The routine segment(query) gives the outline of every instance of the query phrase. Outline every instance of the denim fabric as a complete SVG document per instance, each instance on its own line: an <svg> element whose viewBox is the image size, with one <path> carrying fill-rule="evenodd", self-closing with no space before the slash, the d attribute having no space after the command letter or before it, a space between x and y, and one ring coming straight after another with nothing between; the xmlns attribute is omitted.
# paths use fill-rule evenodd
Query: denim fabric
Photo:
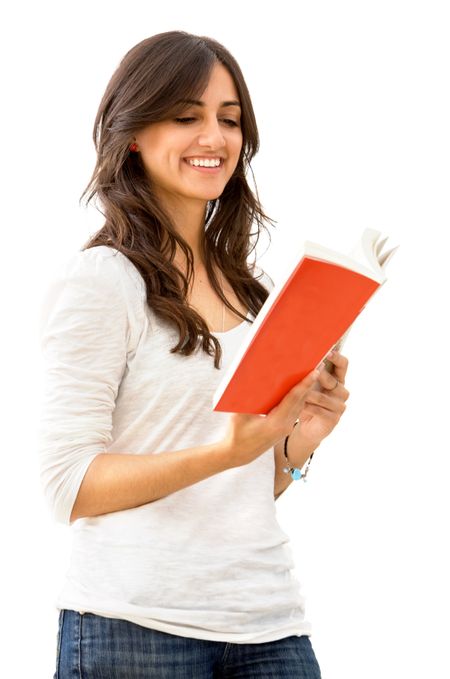
<svg viewBox="0 0 450 679"><path fill-rule="evenodd" d="M174 635L147 628L125 620L108 618L90 613L81 614L73 610L62 609L59 616L56 671L52 679L265 679L321 679L320 669L308 636L290 636L276 641L252 644L241 644L204 640Z"/></svg>

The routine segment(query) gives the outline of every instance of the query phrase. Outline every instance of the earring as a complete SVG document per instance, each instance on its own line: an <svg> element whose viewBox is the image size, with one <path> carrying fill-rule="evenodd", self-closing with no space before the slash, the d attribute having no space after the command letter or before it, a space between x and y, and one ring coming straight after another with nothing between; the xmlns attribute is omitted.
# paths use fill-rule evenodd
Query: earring
<svg viewBox="0 0 450 679"><path fill-rule="evenodd" d="M130 151L135 152L138 150L137 145L136 143L132 143L129 148L130 148Z"/></svg>

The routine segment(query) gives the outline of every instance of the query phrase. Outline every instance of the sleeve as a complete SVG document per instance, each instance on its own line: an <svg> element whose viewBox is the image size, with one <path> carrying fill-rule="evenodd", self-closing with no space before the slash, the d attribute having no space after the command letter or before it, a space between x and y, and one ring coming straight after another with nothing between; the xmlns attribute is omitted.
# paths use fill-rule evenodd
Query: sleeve
<svg viewBox="0 0 450 679"><path fill-rule="evenodd" d="M105 452L112 439L112 416L119 387L126 365L130 333L129 307L120 259L112 254L112 249L104 246L79 252L69 260L63 275L49 286L41 307L40 344L43 361L43 389L38 431L39 475L46 501L56 521L70 526L71 512L83 478L90 464L99 453Z"/></svg>

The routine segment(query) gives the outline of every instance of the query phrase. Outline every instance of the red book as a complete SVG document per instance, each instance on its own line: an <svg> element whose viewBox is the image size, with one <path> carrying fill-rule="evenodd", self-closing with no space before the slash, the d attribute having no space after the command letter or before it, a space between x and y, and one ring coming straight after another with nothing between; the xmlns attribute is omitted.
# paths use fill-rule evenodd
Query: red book
<svg viewBox="0 0 450 679"><path fill-rule="evenodd" d="M368 301L385 281L385 266L396 248L382 254L381 250L386 240L379 242L380 232L367 228L350 257L307 241L300 254L287 264L285 273L271 291L214 395L212 408L217 411L266 414L279 403L292 387L299 382L323 360L332 347L342 344L345 335Z"/></svg>

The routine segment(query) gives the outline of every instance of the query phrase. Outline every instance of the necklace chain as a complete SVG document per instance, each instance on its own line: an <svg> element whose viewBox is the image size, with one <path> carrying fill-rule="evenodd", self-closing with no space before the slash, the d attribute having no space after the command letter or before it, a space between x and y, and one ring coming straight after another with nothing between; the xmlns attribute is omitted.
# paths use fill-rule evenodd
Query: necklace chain
<svg viewBox="0 0 450 679"><path fill-rule="evenodd" d="M222 332L224 332L225 328L225 304L222 299ZM220 285L223 297L224 295L224 291L222 273L219 269Z"/></svg>

